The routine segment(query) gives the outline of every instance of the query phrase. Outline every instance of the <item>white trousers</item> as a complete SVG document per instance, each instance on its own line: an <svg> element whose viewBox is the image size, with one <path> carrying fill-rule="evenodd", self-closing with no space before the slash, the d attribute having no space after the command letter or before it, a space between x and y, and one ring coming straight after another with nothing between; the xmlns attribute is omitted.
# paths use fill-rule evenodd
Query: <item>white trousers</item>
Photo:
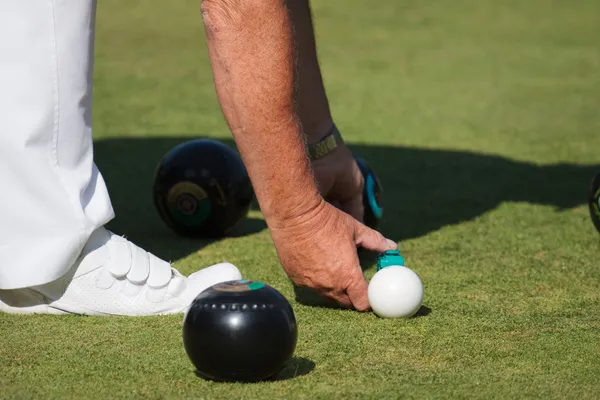
<svg viewBox="0 0 600 400"><path fill-rule="evenodd" d="M61 277L75 262L90 234L113 218L114 214L104 181L93 161L91 124L93 48L96 0L0 0L0 289L11 289L43 284Z"/></svg>

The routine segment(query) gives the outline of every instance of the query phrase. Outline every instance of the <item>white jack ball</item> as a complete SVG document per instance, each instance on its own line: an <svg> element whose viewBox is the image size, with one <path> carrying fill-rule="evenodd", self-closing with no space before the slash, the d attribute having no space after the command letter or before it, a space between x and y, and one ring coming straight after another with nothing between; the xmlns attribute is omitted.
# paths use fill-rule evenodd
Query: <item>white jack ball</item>
<svg viewBox="0 0 600 400"><path fill-rule="evenodd" d="M380 270L374 275L369 284L368 291L368 297L372 310L379 316L385 318L407 318L413 316L419 309L423 300L424 292L422 283L419 277L415 272L408 268L403 266L389 266Z"/></svg>

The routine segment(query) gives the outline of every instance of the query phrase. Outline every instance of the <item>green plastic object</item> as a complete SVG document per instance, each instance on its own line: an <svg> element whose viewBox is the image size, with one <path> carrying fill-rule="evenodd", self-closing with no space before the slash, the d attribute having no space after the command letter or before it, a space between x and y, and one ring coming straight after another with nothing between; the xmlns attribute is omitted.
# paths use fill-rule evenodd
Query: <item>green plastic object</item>
<svg viewBox="0 0 600 400"><path fill-rule="evenodd" d="M400 250L388 250L378 256L377 261L377 271L390 266L404 266L404 258L400 255Z"/></svg>

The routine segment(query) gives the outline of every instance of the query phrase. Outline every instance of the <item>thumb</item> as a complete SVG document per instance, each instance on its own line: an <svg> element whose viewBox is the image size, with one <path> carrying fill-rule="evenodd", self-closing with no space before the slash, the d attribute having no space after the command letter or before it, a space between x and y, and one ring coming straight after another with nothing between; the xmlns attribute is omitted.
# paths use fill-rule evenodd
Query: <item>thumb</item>
<svg viewBox="0 0 600 400"><path fill-rule="evenodd" d="M356 225L356 234L355 239L357 246L362 247L375 252L384 252L387 250L394 250L398 248L397 243L384 237L381 233L357 222Z"/></svg>

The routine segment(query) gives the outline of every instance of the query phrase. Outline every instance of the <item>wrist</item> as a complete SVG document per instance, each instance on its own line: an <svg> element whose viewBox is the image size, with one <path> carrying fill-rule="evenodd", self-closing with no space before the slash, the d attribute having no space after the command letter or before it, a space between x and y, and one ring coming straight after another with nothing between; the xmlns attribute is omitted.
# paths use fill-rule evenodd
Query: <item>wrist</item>
<svg viewBox="0 0 600 400"><path fill-rule="evenodd" d="M306 141L309 145L317 142L327 135L328 135L334 125L334 122L332 118L321 118L318 122L310 120L308 121L302 121L303 132L306 138Z"/></svg>
<svg viewBox="0 0 600 400"><path fill-rule="evenodd" d="M315 194L295 197L288 202L279 202L278 206L263 213L266 223L271 230L289 229L302 224L311 219L320 212L325 205L325 201L319 193Z"/></svg>
<svg viewBox="0 0 600 400"><path fill-rule="evenodd" d="M269 226L277 226L292 223L303 215L315 209L323 200L315 180L311 164L306 153L305 143L302 139L299 125L293 124L279 128L280 134L277 139L265 141L262 146L258 146L254 143L246 142L245 137L239 133L234 134L242 145L246 144L245 160L263 216Z"/></svg>

